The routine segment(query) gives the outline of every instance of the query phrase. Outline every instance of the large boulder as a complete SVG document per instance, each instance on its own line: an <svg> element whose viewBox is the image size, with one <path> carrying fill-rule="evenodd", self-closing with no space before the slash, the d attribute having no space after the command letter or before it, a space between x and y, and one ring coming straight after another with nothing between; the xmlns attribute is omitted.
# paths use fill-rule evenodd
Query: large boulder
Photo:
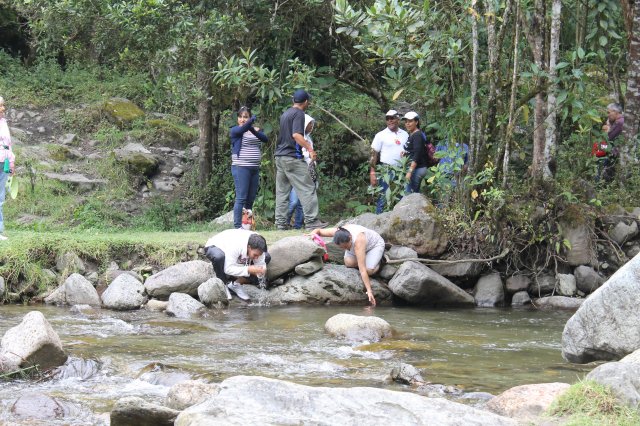
<svg viewBox="0 0 640 426"><path fill-rule="evenodd" d="M613 393L620 402L632 408L637 409L640 404L640 364L629 362L610 362L598 366L587 375L586 379L595 381L612 389Z"/></svg>
<svg viewBox="0 0 640 426"><path fill-rule="evenodd" d="M475 302L473 297L457 286L428 267L417 262L409 261L402 264L392 279L389 283L389 288L395 295L412 304L426 306L474 306Z"/></svg>
<svg viewBox="0 0 640 426"><path fill-rule="evenodd" d="M502 306L504 303L504 287L499 273L494 273L481 277L478 281L474 289L474 298L477 307L489 307Z"/></svg>
<svg viewBox="0 0 640 426"><path fill-rule="evenodd" d="M181 318L190 318L196 315L200 315L206 308L203 304L187 294L179 293L172 293L169 298L169 302L165 312L169 315Z"/></svg>
<svg viewBox="0 0 640 426"><path fill-rule="evenodd" d="M137 397L124 397L117 401L110 415L110 426L173 426L174 422L178 415L179 411L148 402L141 398Z"/></svg>
<svg viewBox="0 0 640 426"><path fill-rule="evenodd" d="M606 280L598 274L592 267L583 265L575 268L574 273L576 280L576 288L586 294L590 294L601 286Z"/></svg>
<svg viewBox="0 0 640 426"><path fill-rule="evenodd" d="M349 223L355 223L367 227L376 231L384 238L385 242L410 247L420 255L427 256L438 256L445 252L448 241L444 230L434 216L435 209L431 203L423 194L414 193L406 196L394 207L393 211L379 215L374 215L370 213L359 216L349 221Z"/></svg>
<svg viewBox="0 0 640 426"><path fill-rule="evenodd" d="M75 272L67 278L65 282L44 299L45 303L63 305L83 305L100 306L101 302L100 297L97 292L92 283L83 276Z"/></svg>
<svg viewBox="0 0 640 426"><path fill-rule="evenodd" d="M156 172L159 166L159 159L142 145L138 143L129 143L123 147L114 150L115 159L127 166L128 170L135 174L150 177Z"/></svg>
<svg viewBox="0 0 640 426"><path fill-rule="evenodd" d="M562 337L563 357L571 362L584 363L596 360L616 360L640 348L640 308L640 255L637 255L613 274L605 284L594 292L568 321L565 326Z"/></svg>
<svg viewBox="0 0 640 426"><path fill-rule="evenodd" d="M531 283L528 289L529 294L535 297L540 297L545 295L550 294L555 291L556 285L556 277L549 273L543 273L533 278Z"/></svg>
<svg viewBox="0 0 640 426"><path fill-rule="evenodd" d="M455 283L466 288L473 285L484 269L484 264L477 262L459 262L455 263L439 264L430 265L431 269ZM453 257L446 260L460 260Z"/></svg>
<svg viewBox="0 0 640 426"><path fill-rule="evenodd" d="M326 264L323 269L310 276L295 276L288 280L282 285L269 290L265 299L266 303L274 304L293 303L326 304L339 304L343 305L354 304L360 305L369 302L358 270L340 265ZM391 293L387 287L372 277L370 281L374 295L378 304L389 304L391 300ZM261 300L263 290L254 286L244 286L245 290L253 300Z"/></svg>
<svg viewBox="0 0 640 426"><path fill-rule="evenodd" d="M202 426L216 424L306 424L329 425L333 424L352 425L365 423L375 425L387 424L496 426L516 424L513 420L465 405L449 401L443 398L429 398L406 392L399 392L382 389L361 387L345 388L323 387L312 387L261 377L234 376L222 382L219 394L202 403L184 410L176 419L175 426Z"/></svg>
<svg viewBox="0 0 640 426"><path fill-rule="evenodd" d="M514 294L523 291L527 291L529 287L532 283L532 280L528 276L524 275L516 275L509 277L506 281L506 290L508 294Z"/></svg>
<svg viewBox="0 0 640 426"><path fill-rule="evenodd" d="M131 310L138 309L147 302L146 291L144 286L140 281L125 273L118 276L107 288L101 295L102 302L106 308L117 310Z"/></svg>
<svg viewBox="0 0 640 426"><path fill-rule="evenodd" d="M299 236L294 236L281 239L269 246L269 252L271 256L271 261L268 266L267 271L267 278L269 281L274 280L288 273L293 271L295 267L308 261L313 258L321 257L324 251L320 246L307 237Z"/></svg>
<svg viewBox="0 0 640 426"><path fill-rule="evenodd" d="M32 311L25 315L21 323L7 330L0 343L0 354L12 364L17 365L22 368L34 365L38 365L41 370L59 366L64 364L67 358L58 335L53 329L42 313L38 311Z"/></svg>
<svg viewBox="0 0 640 426"><path fill-rule="evenodd" d="M564 383L543 383L541 384L534 384L517 386L509 389L492 399L487 403L486 408L500 415L520 419L534 419L542 415L551 405L554 400L565 392L571 385Z"/></svg>
<svg viewBox="0 0 640 426"><path fill-rule="evenodd" d="M348 314L337 314L327 320L325 324L325 331L334 336L342 338L351 341L377 341L392 334L392 329L388 322L379 317L369 316L360 316Z"/></svg>
<svg viewBox="0 0 640 426"><path fill-rule="evenodd" d="M212 263L199 260L193 261L183 262L169 267L151 276L145 281L144 285L148 294L152 297L166 300L170 294L176 292L185 293L196 297L198 286L214 276Z"/></svg>
<svg viewBox="0 0 640 426"><path fill-rule="evenodd" d="M225 289L225 284L218 277L213 277L201 284L197 290L199 300L206 306L212 306L220 304L228 304L227 295Z"/></svg>

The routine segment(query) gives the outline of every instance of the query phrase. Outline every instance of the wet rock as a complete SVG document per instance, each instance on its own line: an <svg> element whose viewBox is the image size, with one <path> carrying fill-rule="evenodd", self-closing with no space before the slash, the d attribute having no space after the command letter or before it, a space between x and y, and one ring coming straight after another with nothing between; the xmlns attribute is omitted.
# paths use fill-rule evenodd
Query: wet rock
<svg viewBox="0 0 640 426"><path fill-rule="evenodd" d="M537 276L532 282L528 289L529 294L535 297L539 297L544 295L551 294L555 290L556 286L556 279L553 275L546 273Z"/></svg>
<svg viewBox="0 0 640 426"><path fill-rule="evenodd" d="M301 236L285 237L269 246L269 252L272 258L267 269L267 279L270 281L282 276L294 270L296 266L306 262L315 257L321 257L324 252L322 248L307 237Z"/></svg>
<svg viewBox="0 0 640 426"><path fill-rule="evenodd" d="M86 268L84 263L75 252L65 252L65 253L61 253L56 256L56 268L59 272L64 273L72 273L76 272L82 274L86 273Z"/></svg>
<svg viewBox="0 0 640 426"><path fill-rule="evenodd" d="M199 286L197 290L199 300L205 305L210 307L211 306L219 304L228 304L228 301L225 289L225 284L219 278L215 277L206 281Z"/></svg>
<svg viewBox="0 0 640 426"><path fill-rule="evenodd" d="M171 387L187 381L191 381L191 376L187 373L180 371L171 371L163 366L159 368L154 368L154 370L142 373L138 378L140 380L154 385L158 385L167 387Z"/></svg>
<svg viewBox="0 0 640 426"><path fill-rule="evenodd" d="M147 299L145 287L140 281L127 274L121 274L113 281L101 295L102 302L106 308L117 310L134 310L139 308L146 303Z"/></svg>
<svg viewBox="0 0 640 426"><path fill-rule="evenodd" d="M519 291L519 292L515 293L512 298L511 306L522 306L527 305L531 303L531 299L527 291Z"/></svg>
<svg viewBox="0 0 640 426"><path fill-rule="evenodd" d="M355 269L340 265L326 264L323 269L310 276L294 276L282 285L268 290L265 302L272 304L295 303L324 304L355 304L359 305L366 304L368 301L359 272ZM375 298L378 304L390 303L391 293L388 288L373 277L370 281ZM262 295L262 290L254 286L245 286L245 290L253 300L259 300Z"/></svg>
<svg viewBox="0 0 640 426"><path fill-rule="evenodd" d="M145 309L146 309L150 311L160 312L165 311L168 305L168 301L162 301L154 299L151 299L144 305Z"/></svg>
<svg viewBox="0 0 640 426"><path fill-rule="evenodd" d="M495 274L486 275L480 278L474 289L474 297L476 306L481 307L487 307L502 306L504 303L504 290L501 278L498 273L493 273Z"/></svg>
<svg viewBox="0 0 640 426"><path fill-rule="evenodd" d="M398 383L410 385L415 384L421 384L425 382L421 375L420 371L412 365L404 363L400 363L399 365L393 368L390 374L390 378L394 381Z"/></svg>
<svg viewBox="0 0 640 426"><path fill-rule="evenodd" d="M98 293L90 282L80 274L74 273L67 278L64 283L60 286L50 295L45 298L43 302L50 304L65 305L81 305L83 304L95 306L100 306L101 302Z"/></svg>
<svg viewBox="0 0 640 426"><path fill-rule="evenodd" d="M527 276L523 275L515 275L510 277L506 281L506 291L510 294L514 294L522 291L526 291L532 283L531 279Z"/></svg>
<svg viewBox="0 0 640 426"><path fill-rule="evenodd" d="M640 300L640 256L639 254L613 274L606 283L592 294L566 324L562 336L563 357L571 362L584 363L596 360L616 360L640 348L640 312L638 308Z"/></svg>
<svg viewBox="0 0 640 426"><path fill-rule="evenodd" d="M462 396L463 392L461 389L454 386L438 384L425 383L417 386L414 390L419 394L431 398L456 397Z"/></svg>
<svg viewBox="0 0 640 426"><path fill-rule="evenodd" d="M90 315L94 316L96 315L98 311L96 310L94 306L92 306L85 304L80 304L78 305L74 305L68 310L72 313L76 314L80 314L88 316Z"/></svg>
<svg viewBox="0 0 640 426"><path fill-rule="evenodd" d="M173 426L175 420L180 412L169 408L147 402L141 398L137 397L126 397L118 400L110 416L110 422L111 426Z"/></svg>
<svg viewBox="0 0 640 426"><path fill-rule="evenodd" d="M216 384L209 384L193 380L189 380L172 386L168 393L165 401L165 405L170 408L181 411L192 406L203 402L209 398L218 394L220 387Z"/></svg>
<svg viewBox="0 0 640 426"><path fill-rule="evenodd" d="M50 396L43 393L31 393L21 396L12 404L10 410L12 414L20 418L26 419L51 421L52 420L70 417L79 412L79 409L72 404Z"/></svg>
<svg viewBox="0 0 640 426"><path fill-rule="evenodd" d="M12 364L16 364L21 368L37 365L42 370L64 364L67 358L58 335L53 329L42 313L38 311L32 311L25 315L21 323L7 330L0 343L0 353Z"/></svg>
<svg viewBox="0 0 640 426"><path fill-rule="evenodd" d="M169 302L166 309L167 314L180 318L189 318L195 315L199 315L206 309L204 305L187 294L179 293L172 293L169 298Z"/></svg>
<svg viewBox="0 0 640 426"><path fill-rule="evenodd" d="M610 362L598 366L587 375L586 379L595 381L612 389L613 393L621 403L635 409L640 405L640 364L625 362Z"/></svg>
<svg viewBox="0 0 640 426"><path fill-rule="evenodd" d="M486 406L487 409L500 415L525 420L532 420L543 415L555 399L567 391L570 385L565 383L543 383L518 386L509 389L489 401Z"/></svg>
<svg viewBox="0 0 640 426"><path fill-rule="evenodd" d="M568 296L570 297L575 295L577 291L576 278L571 274L557 274L558 290L558 294L564 296Z"/></svg>
<svg viewBox="0 0 640 426"><path fill-rule="evenodd" d="M416 262L409 261L402 264L392 279L389 283L389 288L395 295L412 304L424 306L475 306L474 298L451 282L426 266Z"/></svg>
<svg viewBox="0 0 640 426"><path fill-rule="evenodd" d="M392 329L388 322L380 318L372 316L359 316L348 314L337 314L327 320L324 327L326 332L333 336L356 342L365 341L378 341L383 338L391 336Z"/></svg>
<svg viewBox="0 0 640 426"><path fill-rule="evenodd" d="M606 280L598 274L592 267L588 266L579 266L574 270L574 274L576 281L576 288L586 294L590 294L601 286Z"/></svg>
<svg viewBox="0 0 640 426"><path fill-rule="evenodd" d="M532 304L536 307L540 309L550 309L573 310L577 310L586 299L568 297L564 296L550 296L534 299L533 300Z"/></svg>
<svg viewBox="0 0 640 426"><path fill-rule="evenodd" d="M313 387L260 377L234 376L222 382L220 392L204 402L189 408L180 413L175 423L176 426L234 423L238 424L361 424L365 415L367 424L397 424L430 425L452 424L467 425L516 425L513 420L441 398L428 398L406 392L399 392L382 389L359 387L351 388Z"/></svg>
<svg viewBox="0 0 640 426"><path fill-rule="evenodd" d="M297 265L294 270L297 275L303 276L307 276L312 274L322 269L324 265L323 261L321 257L316 257L304 263Z"/></svg>
<svg viewBox="0 0 640 426"><path fill-rule="evenodd" d="M625 222L621 221L611 230L609 231L609 235L613 241L621 245L625 242L632 239L638 235L638 225L636 221L632 221L630 225L627 225Z"/></svg>
<svg viewBox="0 0 640 426"><path fill-rule="evenodd" d="M148 294L154 298L167 299L171 293L176 292L185 293L193 296L197 296L197 290L198 286L209 279L214 276L213 269L211 263L199 260L178 263L147 278L144 284Z"/></svg>
<svg viewBox="0 0 640 426"><path fill-rule="evenodd" d="M65 364L54 369L51 374L51 378L59 379L78 378L82 380L86 380L96 375L100 371L101 365L98 361L90 359L85 359L73 357L69 357L65 363Z"/></svg>

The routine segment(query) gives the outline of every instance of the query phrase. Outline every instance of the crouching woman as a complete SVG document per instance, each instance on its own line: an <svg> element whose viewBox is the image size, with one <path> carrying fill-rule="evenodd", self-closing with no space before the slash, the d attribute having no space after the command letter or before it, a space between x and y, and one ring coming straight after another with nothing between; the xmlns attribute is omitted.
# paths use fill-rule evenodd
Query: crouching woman
<svg viewBox="0 0 640 426"><path fill-rule="evenodd" d="M310 234L317 234L324 237L333 237L333 243L345 250L344 259L345 266L353 268L358 268L365 287L368 299L372 306L376 306L376 301L372 289L369 277L377 273L384 253L385 243L383 239L379 234L372 230L359 225L349 224L342 227L322 229L314 229Z"/></svg>

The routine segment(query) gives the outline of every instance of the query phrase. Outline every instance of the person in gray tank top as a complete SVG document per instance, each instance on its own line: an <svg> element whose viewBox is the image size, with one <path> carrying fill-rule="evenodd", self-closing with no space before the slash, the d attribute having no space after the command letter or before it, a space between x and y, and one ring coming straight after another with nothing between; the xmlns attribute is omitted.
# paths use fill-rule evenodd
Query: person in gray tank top
<svg viewBox="0 0 640 426"><path fill-rule="evenodd" d="M344 259L345 266L353 268L358 268L365 287L368 298L370 303L375 307L376 303L369 277L377 273L380 267L380 262L383 256L385 247L385 243L383 239L377 232L362 226L353 224L349 224L342 227L322 229L314 229L310 234L315 234L325 237L333 237L333 243L345 250Z"/></svg>

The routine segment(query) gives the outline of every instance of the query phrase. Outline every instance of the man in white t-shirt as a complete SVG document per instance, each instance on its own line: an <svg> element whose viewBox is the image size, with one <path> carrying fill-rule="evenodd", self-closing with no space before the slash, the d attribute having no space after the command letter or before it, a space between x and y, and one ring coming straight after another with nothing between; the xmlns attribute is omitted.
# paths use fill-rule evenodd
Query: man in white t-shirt
<svg viewBox="0 0 640 426"><path fill-rule="evenodd" d="M376 214L383 213L385 202L385 193L388 188L388 183L384 181L381 176L376 176L376 164L384 164L394 166L398 166L402 155L404 146L408 138L408 133L399 128L399 123L400 115L397 111L392 109L385 114L386 128L375 135L371 145L370 170L370 183L372 187L379 186L382 192L377 202L376 209ZM393 180L391 173L386 180Z"/></svg>

